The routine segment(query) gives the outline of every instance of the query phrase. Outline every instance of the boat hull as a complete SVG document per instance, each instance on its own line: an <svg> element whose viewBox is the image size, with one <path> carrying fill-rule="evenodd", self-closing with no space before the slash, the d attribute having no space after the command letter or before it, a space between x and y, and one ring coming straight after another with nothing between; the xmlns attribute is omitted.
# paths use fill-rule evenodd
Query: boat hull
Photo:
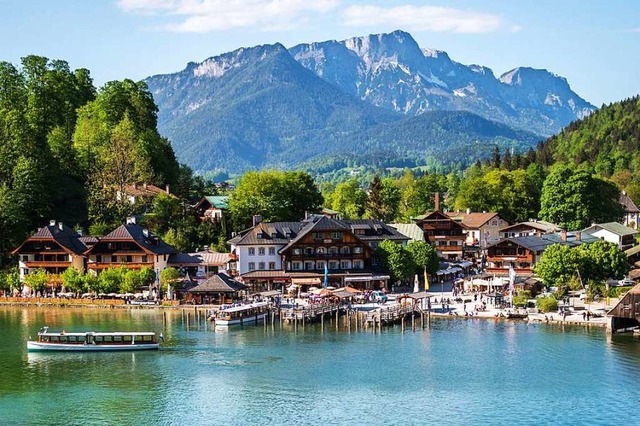
<svg viewBox="0 0 640 426"><path fill-rule="evenodd" d="M229 326L236 325L253 324L265 320L267 313L262 313L260 314L246 317L242 318L238 318L229 320L218 318L214 319L216 326Z"/></svg>
<svg viewBox="0 0 640 426"><path fill-rule="evenodd" d="M94 344L72 344L50 343L27 341L27 352L34 352L55 351L78 352L87 352L110 351L128 351L151 350L159 350L159 343L125 344L112 345L102 344L98 345Z"/></svg>

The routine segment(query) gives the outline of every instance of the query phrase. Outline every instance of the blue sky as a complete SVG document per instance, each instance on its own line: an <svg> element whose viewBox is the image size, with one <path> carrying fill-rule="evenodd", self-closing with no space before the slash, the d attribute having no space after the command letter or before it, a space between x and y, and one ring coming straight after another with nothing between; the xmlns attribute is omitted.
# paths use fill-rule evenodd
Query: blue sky
<svg viewBox="0 0 640 426"><path fill-rule="evenodd" d="M402 29L411 33L420 46L445 50L454 60L466 64L476 63L490 67L497 76L517 66L545 68L568 79L574 91L597 106L640 94L640 2L633 0L442 0L436 1L400 0L13 0L0 0L0 59L17 64L22 56L36 54L68 61L72 68L89 68L97 86L109 80L128 78L138 80L150 75L180 71L190 61L199 61L240 47L279 42L289 47L299 43L343 38Z"/></svg>

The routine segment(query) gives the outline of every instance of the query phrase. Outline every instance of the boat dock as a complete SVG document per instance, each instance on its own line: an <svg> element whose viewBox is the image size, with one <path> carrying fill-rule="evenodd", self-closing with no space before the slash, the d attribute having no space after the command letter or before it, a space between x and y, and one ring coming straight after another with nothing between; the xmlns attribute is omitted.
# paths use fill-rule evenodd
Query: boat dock
<svg viewBox="0 0 640 426"><path fill-rule="evenodd" d="M327 316L332 317L334 314L337 318L341 312L346 312L347 309L347 305L332 304L320 304L316 305L305 305L296 307L284 308L280 308L280 313L279 311L281 321L289 323L296 322L301 322L303 323L321 321Z"/></svg>

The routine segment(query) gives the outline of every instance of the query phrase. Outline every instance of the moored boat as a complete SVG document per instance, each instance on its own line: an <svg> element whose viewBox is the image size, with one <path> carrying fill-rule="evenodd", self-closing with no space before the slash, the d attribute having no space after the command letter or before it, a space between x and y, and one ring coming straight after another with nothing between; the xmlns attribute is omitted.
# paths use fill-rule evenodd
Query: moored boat
<svg viewBox="0 0 640 426"><path fill-rule="evenodd" d="M43 351L121 351L144 350L157 350L159 347L159 342L155 332L74 332L68 333L64 331L58 332L50 332L48 327L43 327L38 333L37 340L30 340L26 343L28 352ZM164 339L161 334L160 340Z"/></svg>
<svg viewBox="0 0 640 426"><path fill-rule="evenodd" d="M235 325L256 323L265 319L269 309L270 302L255 302L257 303L246 304L221 308L212 315L211 319L214 320L216 326L226 326Z"/></svg>

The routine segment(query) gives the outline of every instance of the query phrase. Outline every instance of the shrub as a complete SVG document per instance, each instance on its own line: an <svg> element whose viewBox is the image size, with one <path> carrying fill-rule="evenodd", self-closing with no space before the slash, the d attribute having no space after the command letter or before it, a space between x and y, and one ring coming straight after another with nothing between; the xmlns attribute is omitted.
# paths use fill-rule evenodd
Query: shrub
<svg viewBox="0 0 640 426"><path fill-rule="evenodd" d="M552 296L547 297L543 297L536 300L536 305L538 309L544 313L553 312L558 311L558 300Z"/></svg>
<svg viewBox="0 0 640 426"><path fill-rule="evenodd" d="M616 298L621 297L621 296L632 288L632 286L624 286L620 287L615 287L611 289L610 290L610 297Z"/></svg>
<svg viewBox="0 0 640 426"><path fill-rule="evenodd" d="M530 291L522 291L517 294L517 295L513 297L513 305L517 307L526 307L529 299L531 298L531 294Z"/></svg>

